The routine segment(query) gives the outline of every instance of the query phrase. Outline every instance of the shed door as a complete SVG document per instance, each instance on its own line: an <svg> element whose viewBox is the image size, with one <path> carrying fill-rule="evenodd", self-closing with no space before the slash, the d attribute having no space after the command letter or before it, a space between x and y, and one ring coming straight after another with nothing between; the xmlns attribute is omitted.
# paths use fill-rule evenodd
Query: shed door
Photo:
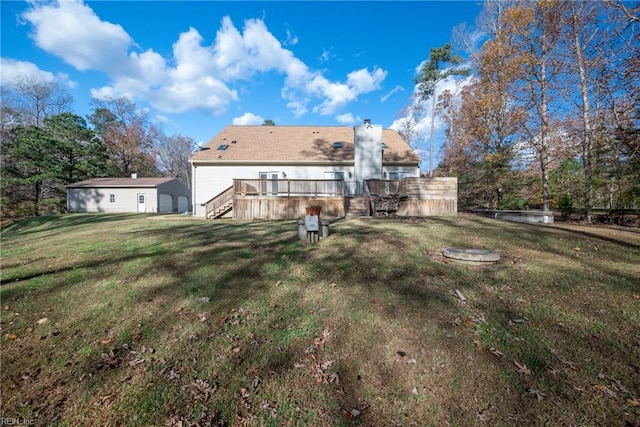
<svg viewBox="0 0 640 427"><path fill-rule="evenodd" d="M168 194L160 194L159 197L159 212L172 212L173 210L173 199L172 195Z"/></svg>
<svg viewBox="0 0 640 427"><path fill-rule="evenodd" d="M188 197L184 196L178 196L178 212L188 212L189 210L189 201Z"/></svg>
<svg viewBox="0 0 640 427"><path fill-rule="evenodd" d="M139 213L143 213L146 212L145 200L146 196L144 193L139 193L137 194L138 204L138 211Z"/></svg>

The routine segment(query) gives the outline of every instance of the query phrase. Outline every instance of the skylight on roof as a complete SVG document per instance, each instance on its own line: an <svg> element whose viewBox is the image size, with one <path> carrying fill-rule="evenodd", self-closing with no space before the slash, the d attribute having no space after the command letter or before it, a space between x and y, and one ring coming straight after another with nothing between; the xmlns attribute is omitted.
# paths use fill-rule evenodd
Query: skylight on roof
<svg viewBox="0 0 640 427"><path fill-rule="evenodd" d="M229 145L223 144L219 146L218 146L217 150L221 150L219 151L225 150L229 147L227 146Z"/></svg>
<svg viewBox="0 0 640 427"><path fill-rule="evenodd" d="M343 147L343 143L341 142L334 142L333 145L334 149L344 148Z"/></svg>

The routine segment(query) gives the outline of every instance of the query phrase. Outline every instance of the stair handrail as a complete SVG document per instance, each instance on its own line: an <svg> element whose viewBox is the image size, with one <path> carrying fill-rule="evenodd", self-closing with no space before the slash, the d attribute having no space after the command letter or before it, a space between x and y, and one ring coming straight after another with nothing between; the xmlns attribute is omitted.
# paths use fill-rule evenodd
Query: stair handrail
<svg viewBox="0 0 640 427"><path fill-rule="evenodd" d="M372 211L370 194L368 184L368 180L363 180L363 194L366 205L367 211L367 216L372 216Z"/></svg>
<svg viewBox="0 0 640 427"><path fill-rule="evenodd" d="M209 218L209 213L215 213L217 209L227 204L233 200L234 192L233 190L234 186L232 185L221 192L205 203L205 218Z"/></svg>

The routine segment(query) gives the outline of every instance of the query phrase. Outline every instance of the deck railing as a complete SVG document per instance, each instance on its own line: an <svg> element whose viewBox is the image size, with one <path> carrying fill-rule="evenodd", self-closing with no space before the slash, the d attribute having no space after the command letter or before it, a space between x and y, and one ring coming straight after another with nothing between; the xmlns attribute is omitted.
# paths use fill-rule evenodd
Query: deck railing
<svg viewBox="0 0 640 427"><path fill-rule="evenodd" d="M398 194L399 192L400 180L368 180L366 181L370 194L385 195Z"/></svg>
<svg viewBox="0 0 640 427"><path fill-rule="evenodd" d="M304 196L332 196L343 197L345 193L345 188L343 180L324 180L302 179L234 179L233 189L235 195L242 196L266 196L281 197Z"/></svg>
<svg viewBox="0 0 640 427"><path fill-rule="evenodd" d="M230 186L222 192L217 195L205 203L205 217L207 218L217 210L232 202L233 200L233 186Z"/></svg>

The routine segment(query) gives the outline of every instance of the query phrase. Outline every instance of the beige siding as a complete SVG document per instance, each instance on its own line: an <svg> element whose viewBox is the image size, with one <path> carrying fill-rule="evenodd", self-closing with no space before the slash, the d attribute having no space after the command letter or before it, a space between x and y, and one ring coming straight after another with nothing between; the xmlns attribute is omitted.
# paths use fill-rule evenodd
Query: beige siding
<svg viewBox="0 0 640 427"><path fill-rule="evenodd" d="M118 213L128 213L138 212L138 200L137 195L141 193L145 195L145 204L146 212L152 213L157 211L157 190L154 188L68 188L68 212L95 212ZM110 202L110 195L114 195L115 201Z"/></svg>
<svg viewBox="0 0 640 427"><path fill-rule="evenodd" d="M303 166L289 165L266 165L198 165L192 169L194 180L193 187L194 215L204 217L205 209L204 204L233 184L233 179L259 179L259 172L277 172L280 179L284 179L284 174L289 179L325 179L325 172L342 171L347 179L350 171L353 175L353 168L345 165L307 165Z"/></svg>

